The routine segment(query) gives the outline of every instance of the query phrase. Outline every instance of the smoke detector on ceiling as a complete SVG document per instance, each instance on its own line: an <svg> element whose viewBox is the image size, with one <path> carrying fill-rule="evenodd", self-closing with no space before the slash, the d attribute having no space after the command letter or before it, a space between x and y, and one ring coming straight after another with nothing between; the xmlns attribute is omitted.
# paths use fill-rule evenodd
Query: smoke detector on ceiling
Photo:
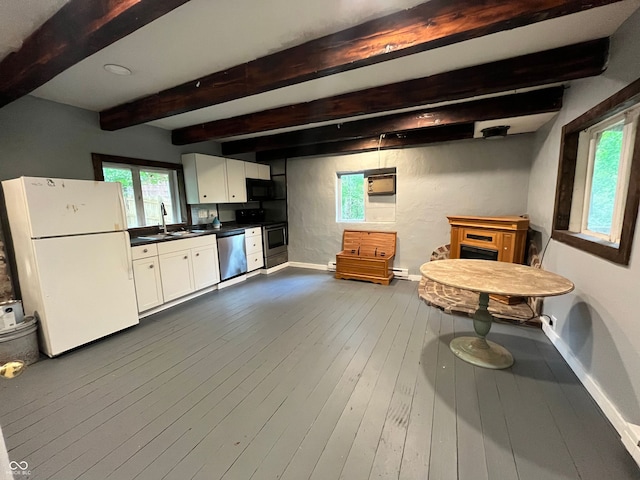
<svg viewBox="0 0 640 480"><path fill-rule="evenodd" d="M128 68L120 65L114 64L106 64L102 67L108 72L117 75L123 76L127 76L132 74L132 71Z"/></svg>
<svg viewBox="0 0 640 480"><path fill-rule="evenodd" d="M511 126L508 125L503 125L499 126L494 126L485 128L481 130L484 139L496 139L503 138L507 136L507 132Z"/></svg>

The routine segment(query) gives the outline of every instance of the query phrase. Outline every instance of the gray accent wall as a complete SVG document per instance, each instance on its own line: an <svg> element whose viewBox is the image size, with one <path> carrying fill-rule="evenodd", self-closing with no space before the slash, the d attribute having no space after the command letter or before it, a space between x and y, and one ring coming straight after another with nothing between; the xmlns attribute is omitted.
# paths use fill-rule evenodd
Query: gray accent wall
<svg viewBox="0 0 640 480"><path fill-rule="evenodd" d="M561 297L546 299L544 312L558 319L553 330L560 338L560 344L569 351L565 356L575 361L586 374L582 380L592 384L602 394L605 404L610 404L625 423L640 424L640 244L640 222L636 229L629 266L620 266L553 240L549 244L542 267L568 277L576 284L575 292ZM531 174L528 208L532 220L542 232L545 241L550 237L562 126L640 77L640 11L638 11L613 35L608 70L598 77L575 82L565 95L564 107L554 122L537 134Z"/></svg>
<svg viewBox="0 0 640 480"><path fill-rule="evenodd" d="M289 260L295 262L327 265L341 249L342 232L346 229L397 231L397 254L393 266L409 269L409 274L419 274L420 265L429 260L430 253L439 246L449 243L451 233L446 215L520 215L526 213L533 135L514 136L494 141L475 139L420 147L347 155L297 158L288 160L287 170L289 237ZM337 172L358 171L382 167L397 167L396 221L388 223L340 223L336 221L336 200Z"/></svg>
<svg viewBox="0 0 640 480"><path fill-rule="evenodd" d="M91 152L175 163L181 163L181 154L191 152L220 155L220 145L212 141L184 146L171 145L171 131L143 125L112 132L100 130L98 113L33 97L26 96L0 109L0 180L24 176L35 176L82 179L93 179Z"/></svg>
<svg viewBox="0 0 640 480"><path fill-rule="evenodd" d="M28 96L11 103L0 110L0 181L21 176L32 176L83 179L94 179L91 152L174 163L181 163L181 153L192 152L220 155L220 147L218 143L208 142L180 147L172 145L170 131L144 125L113 132L100 130L98 113ZM3 233L0 225L0 302L15 298L9 279L10 272L3 247Z"/></svg>

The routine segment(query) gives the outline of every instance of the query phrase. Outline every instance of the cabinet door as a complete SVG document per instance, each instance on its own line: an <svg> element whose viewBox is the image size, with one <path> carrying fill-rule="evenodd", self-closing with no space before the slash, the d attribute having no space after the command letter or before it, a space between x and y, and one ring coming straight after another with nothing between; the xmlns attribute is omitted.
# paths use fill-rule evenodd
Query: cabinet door
<svg viewBox="0 0 640 480"><path fill-rule="evenodd" d="M226 158L200 154L182 154L182 161L184 172L184 180L187 199L187 203L191 204L210 203L222 203L227 202L226 167Z"/></svg>
<svg viewBox="0 0 640 480"><path fill-rule="evenodd" d="M257 164L258 172L258 176L257 178L266 180L270 180L271 178L270 171L270 167L269 165Z"/></svg>
<svg viewBox="0 0 640 480"><path fill-rule="evenodd" d="M158 257L156 256L133 261L133 268L138 309L139 313L162 304L163 298Z"/></svg>
<svg viewBox="0 0 640 480"><path fill-rule="evenodd" d="M501 234L500 250L498 260L506 262L518 263L514 257L514 242L515 236L512 234Z"/></svg>
<svg viewBox="0 0 640 480"><path fill-rule="evenodd" d="M217 246L214 244L209 246L197 248L192 250L194 286L195 290L197 290L211 286L220 282L218 259L217 250Z"/></svg>
<svg viewBox="0 0 640 480"><path fill-rule="evenodd" d="M227 197L227 186L225 181L226 173L226 159L220 157L216 157L204 155L196 155L196 165L199 199L199 203L212 203L225 202Z"/></svg>
<svg viewBox="0 0 640 480"><path fill-rule="evenodd" d="M164 254L159 256L162 282L162 289L165 302L175 299L188 294L194 291L193 280L193 270L190 250Z"/></svg>
<svg viewBox="0 0 640 480"><path fill-rule="evenodd" d="M245 172L246 179L247 178L256 179L260 178L259 175L258 165L257 163L249 162L244 162Z"/></svg>
<svg viewBox="0 0 640 480"><path fill-rule="evenodd" d="M245 203L247 200L245 169L244 162L242 161L230 159L226 159L227 175L228 197L227 201L231 203Z"/></svg>

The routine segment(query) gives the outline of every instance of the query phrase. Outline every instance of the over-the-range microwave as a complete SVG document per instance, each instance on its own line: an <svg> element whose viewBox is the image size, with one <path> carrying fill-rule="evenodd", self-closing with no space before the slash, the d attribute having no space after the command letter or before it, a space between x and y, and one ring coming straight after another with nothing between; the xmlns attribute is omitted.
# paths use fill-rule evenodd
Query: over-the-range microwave
<svg viewBox="0 0 640 480"><path fill-rule="evenodd" d="M272 199L274 198L274 183L270 180L246 178L247 198L248 201L260 201Z"/></svg>

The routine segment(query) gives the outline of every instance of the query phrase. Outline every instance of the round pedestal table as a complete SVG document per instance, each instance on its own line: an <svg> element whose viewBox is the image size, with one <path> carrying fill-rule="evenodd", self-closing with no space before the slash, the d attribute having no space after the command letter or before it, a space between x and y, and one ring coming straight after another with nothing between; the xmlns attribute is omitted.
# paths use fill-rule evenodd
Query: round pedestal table
<svg viewBox="0 0 640 480"><path fill-rule="evenodd" d="M575 287L570 280L551 272L518 264L494 261L465 259L449 259L427 262L420 267L421 275L431 280L445 285L479 293L479 305L473 317L473 321L476 337L455 337L450 344L450 348L456 356L472 364L482 367L494 369L510 368L514 361L512 354L504 347L486 339L491 327L493 317L488 310L489 294L513 296L540 297L562 295L572 291Z"/></svg>

